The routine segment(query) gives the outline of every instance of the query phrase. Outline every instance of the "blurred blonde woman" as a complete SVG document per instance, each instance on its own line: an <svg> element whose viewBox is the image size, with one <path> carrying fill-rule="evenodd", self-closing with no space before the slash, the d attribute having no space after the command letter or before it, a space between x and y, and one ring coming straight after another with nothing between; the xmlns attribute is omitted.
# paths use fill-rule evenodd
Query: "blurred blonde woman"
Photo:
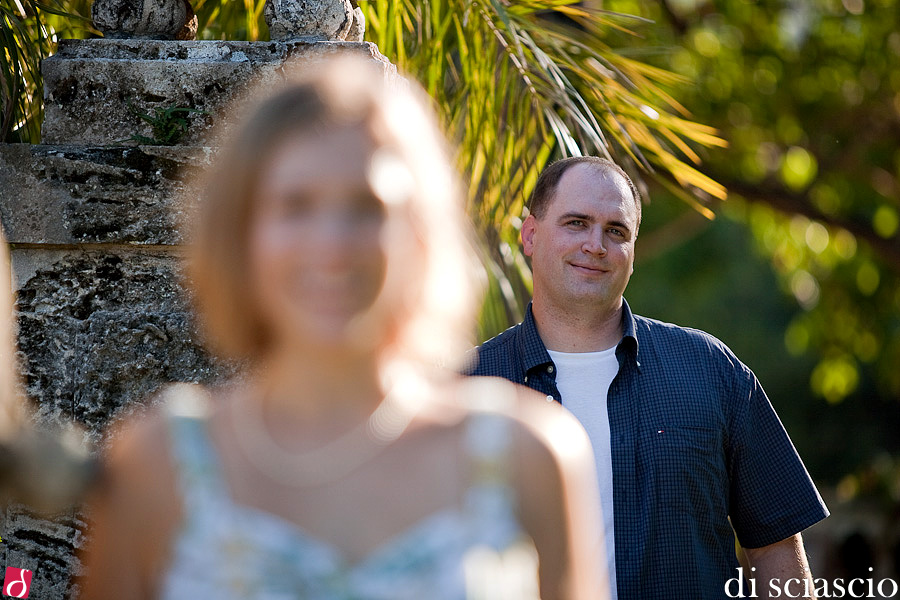
<svg viewBox="0 0 900 600"><path fill-rule="evenodd" d="M180 385L165 393L161 409L117 434L106 462L105 479L95 498L83 598L271 598L433 600L475 598L605 599L593 463L585 433L567 413L501 380L465 380L453 374L467 348L476 305L475 266L456 182L434 120L417 87L385 83L383 73L358 59L342 58L307 72L254 105L225 142L205 185L191 235L194 242L189 268L195 299L212 346L223 355L249 365L242 379L212 390Z"/></svg>

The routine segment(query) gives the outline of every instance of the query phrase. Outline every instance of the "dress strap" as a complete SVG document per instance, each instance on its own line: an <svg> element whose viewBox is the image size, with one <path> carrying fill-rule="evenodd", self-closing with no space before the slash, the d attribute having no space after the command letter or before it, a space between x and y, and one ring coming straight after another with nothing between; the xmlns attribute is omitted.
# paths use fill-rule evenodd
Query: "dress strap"
<svg viewBox="0 0 900 600"><path fill-rule="evenodd" d="M466 426L464 443L470 466L469 486L466 496L466 512L482 543L468 552L464 561L467 586L467 597L509 600L535 600L539 597L538 586L538 558L532 541L523 530L518 514L518 503L512 479L512 457L516 422L511 415L517 396L514 385L504 380L485 377L471 377L460 385L459 397L471 410Z"/></svg>
<svg viewBox="0 0 900 600"><path fill-rule="evenodd" d="M220 467L207 427L207 418L210 412L210 399L208 393L200 385L180 383L169 386L162 392L161 397L168 423L172 446L171 450L185 499L196 492L220 494L224 489Z"/></svg>
<svg viewBox="0 0 900 600"><path fill-rule="evenodd" d="M473 483L509 484L509 456L512 444L512 421L507 415L516 400L516 392L509 383L499 379L480 377L472 377L460 383L459 396L468 408L472 411L467 421L464 441L466 453L473 468Z"/></svg>
<svg viewBox="0 0 900 600"><path fill-rule="evenodd" d="M510 383L501 380L474 376L460 384L459 397L471 411L465 424L464 449L469 464L469 478L466 496L466 511L480 529L486 532L492 532L496 548L503 548L521 533L517 516L517 504L512 482L511 461L514 421L507 415L516 398L516 394Z"/></svg>

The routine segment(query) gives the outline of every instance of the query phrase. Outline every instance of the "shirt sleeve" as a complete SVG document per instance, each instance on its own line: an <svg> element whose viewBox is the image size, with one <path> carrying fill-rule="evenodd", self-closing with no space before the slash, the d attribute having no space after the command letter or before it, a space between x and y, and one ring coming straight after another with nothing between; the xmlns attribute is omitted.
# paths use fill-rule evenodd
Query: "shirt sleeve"
<svg viewBox="0 0 900 600"><path fill-rule="evenodd" d="M828 511L787 433L764 391L753 373L745 365L736 372L735 390L736 410L733 418L729 443L730 517L739 541L744 547L757 548L778 542L800 532L829 515Z"/></svg>

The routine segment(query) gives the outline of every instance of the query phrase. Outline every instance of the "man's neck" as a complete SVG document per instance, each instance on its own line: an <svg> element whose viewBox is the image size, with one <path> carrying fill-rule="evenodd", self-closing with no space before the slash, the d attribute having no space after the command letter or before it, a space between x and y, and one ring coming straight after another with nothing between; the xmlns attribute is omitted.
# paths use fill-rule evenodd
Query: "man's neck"
<svg viewBox="0 0 900 600"><path fill-rule="evenodd" d="M532 309L539 335L548 350L577 353L601 351L613 347L620 341L623 334L622 318L623 310L621 301L617 307L606 310L597 310L594 306L589 310L563 310L542 301L539 297L535 297L532 304Z"/></svg>

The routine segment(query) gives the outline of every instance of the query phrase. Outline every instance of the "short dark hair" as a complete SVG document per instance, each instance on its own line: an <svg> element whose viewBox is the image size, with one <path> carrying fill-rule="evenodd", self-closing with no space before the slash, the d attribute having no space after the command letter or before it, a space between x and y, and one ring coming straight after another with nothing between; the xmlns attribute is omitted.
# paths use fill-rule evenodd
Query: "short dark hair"
<svg viewBox="0 0 900 600"><path fill-rule="evenodd" d="M544 169L537 180L528 205L530 214L539 219L543 218L554 196L560 180L566 171L574 165L583 163L594 165L601 170L611 170L624 178L630 188L637 211L637 224L640 225L641 219L641 196L634 183L624 170L614 162L608 159L594 156L578 156L560 159L554 162Z"/></svg>

